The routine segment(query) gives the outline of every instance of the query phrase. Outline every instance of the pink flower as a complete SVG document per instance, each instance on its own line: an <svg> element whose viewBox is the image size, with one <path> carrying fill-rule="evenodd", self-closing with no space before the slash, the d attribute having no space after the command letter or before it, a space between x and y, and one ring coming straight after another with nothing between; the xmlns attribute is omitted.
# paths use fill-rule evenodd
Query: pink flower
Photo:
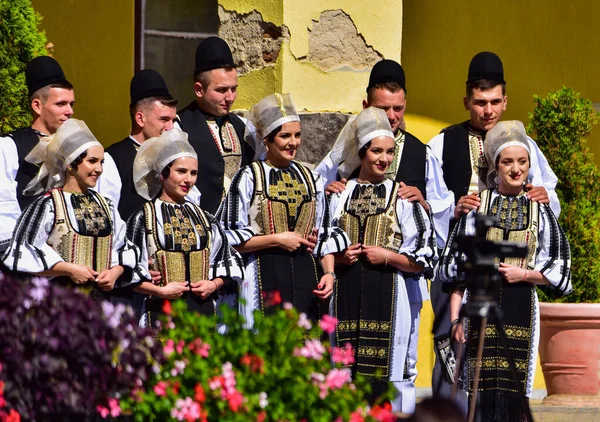
<svg viewBox="0 0 600 422"><path fill-rule="evenodd" d="M166 392L167 384L163 381L159 381L153 388L154 393L159 397L166 396Z"/></svg>
<svg viewBox="0 0 600 422"><path fill-rule="evenodd" d="M110 412L109 409L103 406L99 405L97 405L96 408L96 410L100 415L103 419L107 417L108 416Z"/></svg>
<svg viewBox="0 0 600 422"><path fill-rule="evenodd" d="M283 307L285 310L289 310L293 309L293 307L292 303L286 301L285 303L284 301Z"/></svg>
<svg viewBox="0 0 600 422"><path fill-rule="evenodd" d="M364 420L365 420L363 415L364 413L363 409L359 408L357 410L350 414L350 417L349 422L364 422Z"/></svg>
<svg viewBox="0 0 600 422"><path fill-rule="evenodd" d="M190 422L198 420L202 417L200 405L189 397L184 398L186 399L178 399L175 404L175 406L171 410L171 417L180 421L186 420Z"/></svg>
<svg viewBox="0 0 600 422"><path fill-rule="evenodd" d="M322 318L319 323L320 326L322 330L328 334L330 334L334 332L337 324L338 322L337 318L330 316L326 314Z"/></svg>
<svg viewBox="0 0 600 422"><path fill-rule="evenodd" d="M299 356L316 360L321 360L325 352L325 348L319 340L309 340L305 342L305 346L301 348L295 348L293 352L293 356Z"/></svg>
<svg viewBox="0 0 600 422"><path fill-rule="evenodd" d="M344 348L333 347L332 352L332 359L334 363L340 363L345 366L348 366L354 363L355 360L352 347L350 343L346 343Z"/></svg>
<svg viewBox="0 0 600 422"><path fill-rule="evenodd" d="M224 380L222 376L216 376L208 380L209 388L214 391L215 390L221 388L222 385Z"/></svg>
<svg viewBox="0 0 600 422"><path fill-rule="evenodd" d="M175 348L175 349L177 352L177 353L181 354L183 350L184 344L185 344L183 340L180 340Z"/></svg>
<svg viewBox="0 0 600 422"><path fill-rule="evenodd" d="M298 322L298 326L307 330L310 330L312 327L312 325L310 321L305 313L300 313L299 316Z"/></svg>
<svg viewBox="0 0 600 422"><path fill-rule="evenodd" d="M343 387L347 383L351 382L351 370L348 368L334 368L326 375L325 382L328 388L333 389L339 389Z"/></svg>
<svg viewBox="0 0 600 422"><path fill-rule="evenodd" d="M206 343L203 343L201 339L197 338L189 344L188 347L193 353L195 353L200 356L205 358L209 356L209 351L211 348L210 344Z"/></svg>
<svg viewBox="0 0 600 422"><path fill-rule="evenodd" d="M163 346L163 351L166 356L169 356L174 353L174 342L172 339L168 339L164 347Z"/></svg>
<svg viewBox="0 0 600 422"><path fill-rule="evenodd" d="M110 414L112 418L118 417L121 413L121 409L117 400L113 398L110 398L108 402L110 410Z"/></svg>
<svg viewBox="0 0 600 422"><path fill-rule="evenodd" d="M235 390L234 391L233 393L228 395L227 398L230 409L234 412L238 412L240 405L244 402L244 398L243 396L239 391Z"/></svg>
<svg viewBox="0 0 600 422"><path fill-rule="evenodd" d="M171 370L171 376L175 377L176 376L179 374L183 374L186 366L186 362L182 361L179 360L174 362L174 366Z"/></svg>

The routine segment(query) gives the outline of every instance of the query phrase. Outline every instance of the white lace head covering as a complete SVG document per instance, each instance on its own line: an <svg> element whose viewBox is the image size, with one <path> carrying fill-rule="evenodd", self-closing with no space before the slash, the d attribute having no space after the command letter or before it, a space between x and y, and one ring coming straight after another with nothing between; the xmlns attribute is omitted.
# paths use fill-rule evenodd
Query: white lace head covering
<svg viewBox="0 0 600 422"><path fill-rule="evenodd" d="M266 149L264 140L272 131L286 123L295 121L300 122L300 118L296 110L292 100L290 94L281 94L275 93L264 98L256 104L252 106L245 130L244 138L255 150L254 160L261 159L266 155Z"/></svg>
<svg viewBox="0 0 600 422"><path fill-rule="evenodd" d="M334 164L338 165L340 174L342 178L348 178L354 170L360 166L359 150L372 140L381 136L386 136L395 139L385 111L375 107L370 107L363 110L357 115L351 117L341 131L333 146L330 157Z"/></svg>
<svg viewBox="0 0 600 422"><path fill-rule="evenodd" d="M38 143L24 159L28 162L41 165L38 173L29 183L23 191L24 195L38 195L56 187L64 186L67 168L77 157L90 148L96 146L102 146L83 121L71 118L64 122L53 135L41 138Z"/></svg>
<svg viewBox="0 0 600 422"><path fill-rule="evenodd" d="M151 138L142 143L136 155L133 165L133 181L138 194L148 200L152 200L158 193L162 187L161 177L160 176L162 171L168 164L181 157L192 157L197 159L197 155L194 149L189 143L187 134L179 129L175 128L164 132L158 137Z"/></svg>
<svg viewBox="0 0 600 422"><path fill-rule="evenodd" d="M496 160L502 150L511 146L519 146L524 148L530 156L530 149L525 129L522 122L515 120L513 121L502 121L498 123L490 130L486 134L484 145L484 151L487 162L489 166L487 177L487 185L491 188L496 188L498 184L495 179L497 174L496 169Z"/></svg>

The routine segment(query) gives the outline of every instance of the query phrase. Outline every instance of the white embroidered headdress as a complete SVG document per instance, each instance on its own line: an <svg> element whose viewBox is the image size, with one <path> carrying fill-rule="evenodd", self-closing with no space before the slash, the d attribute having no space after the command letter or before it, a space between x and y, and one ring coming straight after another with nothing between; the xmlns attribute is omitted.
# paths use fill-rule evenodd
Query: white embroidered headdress
<svg viewBox="0 0 600 422"><path fill-rule="evenodd" d="M330 157L334 164L338 165L340 174L342 178L348 178L354 170L360 166L360 159L357 152L369 142L374 139L381 136L394 137L390 124L385 111L375 107L370 107L363 110L357 115L351 117L341 131L333 146Z"/></svg>
<svg viewBox="0 0 600 422"><path fill-rule="evenodd" d="M148 200L152 200L158 193L162 186L160 173L168 164L181 157L192 157L197 159L197 155L194 149L189 143L187 134L179 129L175 128L164 132L158 137L151 138L142 143L136 155L133 165L133 179L134 185L138 194Z"/></svg>
<svg viewBox="0 0 600 422"><path fill-rule="evenodd" d="M524 125L519 121L515 120L513 121L502 121L498 123L486 133L484 145L484 153L489 167L486 181L489 188L496 188L498 184L495 179L497 174L495 167L496 160L502 150L511 146L520 146L527 150L530 156L530 149Z"/></svg>
<svg viewBox="0 0 600 422"><path fill-rule="evenodd" d="M38 143L24 159L28 162L41 165L38 173L29 183L23 191L24 195L38 195L57 187L64 187L67 167L78 157L89 148L101 145L83 121L71 118L64 122L53 135L41 138Z"/></svg>
<svg viewBox="0 0 600 422"><path fill-rule="evenodd" d="M300 122L300 118L296 110L292 100L290 94L281 94L275 93L264 98L256 104L252 106L246 127L244 138L255 150L254 160L263 159L266 154L266 148L264 144L264 138L269 135L272 131L286 123L295 121Z"/></svg>

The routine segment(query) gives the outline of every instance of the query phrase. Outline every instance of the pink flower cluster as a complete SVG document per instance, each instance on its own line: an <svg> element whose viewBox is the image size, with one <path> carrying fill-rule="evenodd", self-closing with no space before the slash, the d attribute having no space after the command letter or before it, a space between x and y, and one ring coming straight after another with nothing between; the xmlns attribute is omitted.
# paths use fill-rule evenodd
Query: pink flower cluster
<svg viewBox="0 0 600 422"><path fill-rule="evenodd" d="M103 419L109 415L114 418L119 416L121 413L121 409L118 401L111 397L108 401L108 408L100 405L99 404L96 408L97 411Z"/></svg>
<svg viewBox="0 0 600 422"><path fill-rule="evenodd" d="M340 363L345 366L351 365L355 362L353 349L350 343L346 343L344 348L333 347L332 352L332 361L335 363Z"/></svg>
<svg viewBox="0 0 600 422"><path fill-rule="evenodd" d="M338 322L337 318L334 317L326 314L321 318L319 324L322 330L328 334L330 334L334 332Z"/></svg>
<svg viewBox="0 0 600 422"><path fill-rule="evenodd" d="M204 358L208 357L209 355L209 351L211 348L210 344L206 343L205 342L204 344L200 338L196 338L196 339L189 343L188 346L189 350L198 355Z"/></svg>
<svg viewBox="0 0 600 422"><path fill-rule="evenodd" d="M309 340L305 342L304 347L300 348L295 348L293 352L293 356L299 356L316 360L321 360L326 350L325 348L319 340Z"/></svg>
<svg viewBox="0 0 600 422"><path fill-rule="evenodd" d="M319 396L322 400L329 394L329 390L340 389L345 385L351 383L351 370L347 368L335 368L330 370L328 374L326 375L319 373L312 373L311 376L313 383L319 387Z"/></svg>
<svg viewBox="0 0 600 422"><path fill-rule="evenodd" d="M245 400L244 396L236 388L236 383L235 374L233 371L231 362L227 362L222 365L222 375L213 377L214 378L209 379L209 388L214 391L221 389L220 390L221 398L226 399L232 412L237 412L242 404Z"/></svg>
<svg viewBox="0 0 600 422"><path fill-rule="evenodd" d="M186 397L185 399L177 399L175 406L171 411L171 417L177 420L182 421L184 420L188 422L196 421L202 417L201 409L200 404L196 402L190 397Z"/></svg>

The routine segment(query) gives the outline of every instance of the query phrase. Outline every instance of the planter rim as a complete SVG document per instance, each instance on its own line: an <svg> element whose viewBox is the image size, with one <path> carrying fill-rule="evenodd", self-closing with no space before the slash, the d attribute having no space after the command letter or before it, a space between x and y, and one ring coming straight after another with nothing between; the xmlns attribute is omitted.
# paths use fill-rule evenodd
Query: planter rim
<svg viewBox="0 0 600 422"><path fill-rule="evenodd" d="M600 303L556 303L540 302L540 318L569 318L573 317L580 318L592 318L596 319L600 318Z"/></svg>

